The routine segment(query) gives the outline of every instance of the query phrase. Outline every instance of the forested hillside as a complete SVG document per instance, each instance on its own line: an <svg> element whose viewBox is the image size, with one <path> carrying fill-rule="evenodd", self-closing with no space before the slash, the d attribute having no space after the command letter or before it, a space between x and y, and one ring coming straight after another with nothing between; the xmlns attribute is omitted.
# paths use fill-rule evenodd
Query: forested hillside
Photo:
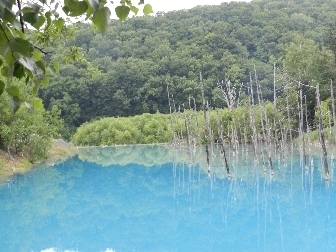
<svg viewBox="0 0 336 252"><path fill-rule="evenodd" d="M61 66L60 75L52 79L49 86L40 90L40 95L46 108L51 108L55 105L62 111L61 115L68 128L67 134L83 123L103 117L138 115L144 113L169 112L167 88L173 96L176 110L183 103L187 106L190 97L196 98L196 108L200 108L202 103L199 77L200 71L203 77L205 97L213 108L222 108L227 106L218 83L230 81L240 93L240 102L244 102L248 90L245 86L253 79L260 84L263 99L273 100L274 62L276 66L275 75L278 96L284 95L282 89L284 76L289 80L297 81L307 85L321 84L322 100L330 97L328 91L330 80L335 77L334 55L332 43L334 38L332 33L336 20L336 0L255 0L249 3L241 2L224 3L218 6L204 6L191 9L158 14L151 16L130 18L124 22L112 21L106 32L102 33L83 23L75 25L75 40L66 42L52 57L65 60ZM73 53L82 53L86 58L75 64L67 54L65 48L71 48ZM304 94L311 100L310 107L312 118L314 114L314 92L307 89Z"/></svg>
<svg viewBox="0 0 336 252"><path fill-rule="evenodd" d="M86 62L94 71L98 71L83 55L77 47L71 45L77 27L73 22L89 22L97 29L104 32L109 24L110 18L113 12L120 20L125 20L130 13L136 14L140 13L146 15L153 13L151 5L142 1L120 1L114 4L106 1L76 0L45 0L41 1L1 0L0 5L0 174L10 172L10 170L25 167L31 163L47 157L54 138L60 137L59 131L68 136L70 123L67 117L65 130L63 130L63 120L59 118L61 113L66 114L64 107L50 105L47 112L41 99L36 96L41 86L48 86L50 78L59 74L59 65L62 60L76 62ZM58 140L52 153L57 153L60 149ZM55 51L61 47L60 52ZM65 108L69 108L66 103ZM74 111L71 107L69 111Z"/></svg>

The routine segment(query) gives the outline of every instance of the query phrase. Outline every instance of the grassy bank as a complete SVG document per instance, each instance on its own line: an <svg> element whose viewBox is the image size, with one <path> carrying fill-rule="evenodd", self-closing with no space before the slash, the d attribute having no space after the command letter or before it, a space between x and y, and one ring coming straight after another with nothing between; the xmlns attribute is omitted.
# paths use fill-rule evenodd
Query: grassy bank
<svg viewBox="0 0 336 252"><path fill-rule="evenodd" d="M8 154L6 150L0 150L0 180L3 180L15 174L19 173L23 173L30 170L32 167L38 163L45 162L49 162L56 163L64 160L71 156L76 154L77 148L70 145L65 145L56 140L55 140L52 147L49 151L47 159L38 161L37 163L31 163L28 157L24 155L17 155L12 157Z"/></svg>

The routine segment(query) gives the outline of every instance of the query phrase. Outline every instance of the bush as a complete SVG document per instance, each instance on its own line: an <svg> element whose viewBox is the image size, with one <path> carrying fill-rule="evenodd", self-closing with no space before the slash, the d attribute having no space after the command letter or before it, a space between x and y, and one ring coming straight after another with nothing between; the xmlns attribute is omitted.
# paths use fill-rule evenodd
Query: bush
<svg viewBox="0 0 336 252"><path fill-rule="evenodd" d="M36 135L32 135L30 138L29 145L28 143L29 151L29 161L33 163L39 160L46 158L49 150L52 144L52 142L50 138L47 138L43 136Z"/></svg>

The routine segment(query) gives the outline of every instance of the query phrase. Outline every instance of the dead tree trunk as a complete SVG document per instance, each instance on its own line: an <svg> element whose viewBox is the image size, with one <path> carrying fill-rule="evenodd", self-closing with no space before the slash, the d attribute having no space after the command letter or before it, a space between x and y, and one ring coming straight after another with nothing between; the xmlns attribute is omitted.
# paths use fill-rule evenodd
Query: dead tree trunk
<svg viewBox="0 0 336 252"><path fill-rule="evenodd" d="M168 100L170 112L170 116L171 132L173 140L173 143L175 143L176 138L174 126L173 121L172 111L171 100L170 96L168 82L167 85L167 90Z"/></svg>
<svg viewBox="0 0 336 252"><path fill-rule="evenodd" d="M334 135L335 139L333 140L335 141L334 144L336 144L336 122L335 107L335 103L333 89L333 83L331 79L330 89L331 91L332 110L333 119Z"/></svg>
<svg viewBox="0 0 336 252"><path fill-rule="evenodd" d="M316 93L317 103L319 115L319 130L321 145L323 153L324 167L325 175L325 179L328 180L329 180L329 170L328 166L327 153L325 139L323 127L323 116L321 110L321 106L319 89L319 85L317 85L316 88Z"/></svg>
<svg viewBox="0 0 336 252"><path fill-rule="evenodd" d="M286 86L286 100L287 116L288 123L287 130L289 131L290 139L291 146L293 147L293 142L291 126L290 110L289 103L289 88L287 83ZM286 136L287 138L287 133Z"/></svg>
<svg viewBox="0 0 336 252"><path fill-rule="evenodd" d="M300 82L299 86L300 84L299 96L300 100L299 107L299 116L300 120L299 123L300 127L301 141L302 146L303 162L304 167L307 169L306 157L305 144L304 132L303 123L304 122L303 115L303 106L302 99L303 101L302 91L302 87Z"/></svg>
<svg viewBox="0 0 336 252"><path fill-rule="evenodd" d="M252 130L252 140L254 149L255 161L256 163L258 159L257 151L258 147L257 149L258 144L256 127L255 123L254 106L253 87L252 82L252 78L250 73L250 91L249 96L250 114L250 123Z"/></svg>
<svg viewBox="0 0 336 252"><path fill-rule="evenodd" d="M273 84L274 88L273 86L274 98L273 104L274 110L274 118L273 123L274 131L273 129L274 135L275 147L276 149L277 133L277 124L276 120L277 110L276 91L276 64L274 61L274 65L273 80L274 83Z"/></svg>
<svg viewBox="0 0 336 252"><path fill-rule="evenodd" d="M222 158L224 158L225 165L228 177L229 176L231 176L230 171L230 169L228 163L224 146L223 133L223 129L220 118L219 117L218 110L217 112L217 126L219 139L219 143L221 152Z"/></svg>
<svg viewBox="0 0 336 252"><path fill-rule="evenodd" d="M210 133L208 128L207 125L208 123L206 109L206 103L204 93L204 86L201 73L200 74L200 82L202 98L203 109L204 121L204 128L205 146L206 150L207 168L208 173L212 172L211 171L210 166L209 149L209 137Z"/></svg>

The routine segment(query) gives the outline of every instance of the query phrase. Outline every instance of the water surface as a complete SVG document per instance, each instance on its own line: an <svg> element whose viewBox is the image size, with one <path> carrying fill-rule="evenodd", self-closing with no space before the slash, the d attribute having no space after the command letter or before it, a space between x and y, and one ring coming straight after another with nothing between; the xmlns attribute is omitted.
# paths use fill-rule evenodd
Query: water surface
<svg viewBox="0 0 336 252"><path fill-rule="evenodd" d="M228 151L230 168L232 177L228 177L215 149L211 159L211 173L208 175L204 150L197 150L188 156L186 150L174 149L168 146L123 146L119 147L82 149L78 155L64 162L50 166L41 165L26 174L15 177L0 184L0 237L1 251L189 251L336 251L336 192L333 179L327 184L321 173L321 161L319 156L314 156L309 160L307 169L303 168L298 154L289 152L286 160L280 155L273 160L273 173L268 165L263 166L261 158L257 163L250 154L243 151L237 152ZM331 159L330 168L333 176L333 164Z"/></svg>

